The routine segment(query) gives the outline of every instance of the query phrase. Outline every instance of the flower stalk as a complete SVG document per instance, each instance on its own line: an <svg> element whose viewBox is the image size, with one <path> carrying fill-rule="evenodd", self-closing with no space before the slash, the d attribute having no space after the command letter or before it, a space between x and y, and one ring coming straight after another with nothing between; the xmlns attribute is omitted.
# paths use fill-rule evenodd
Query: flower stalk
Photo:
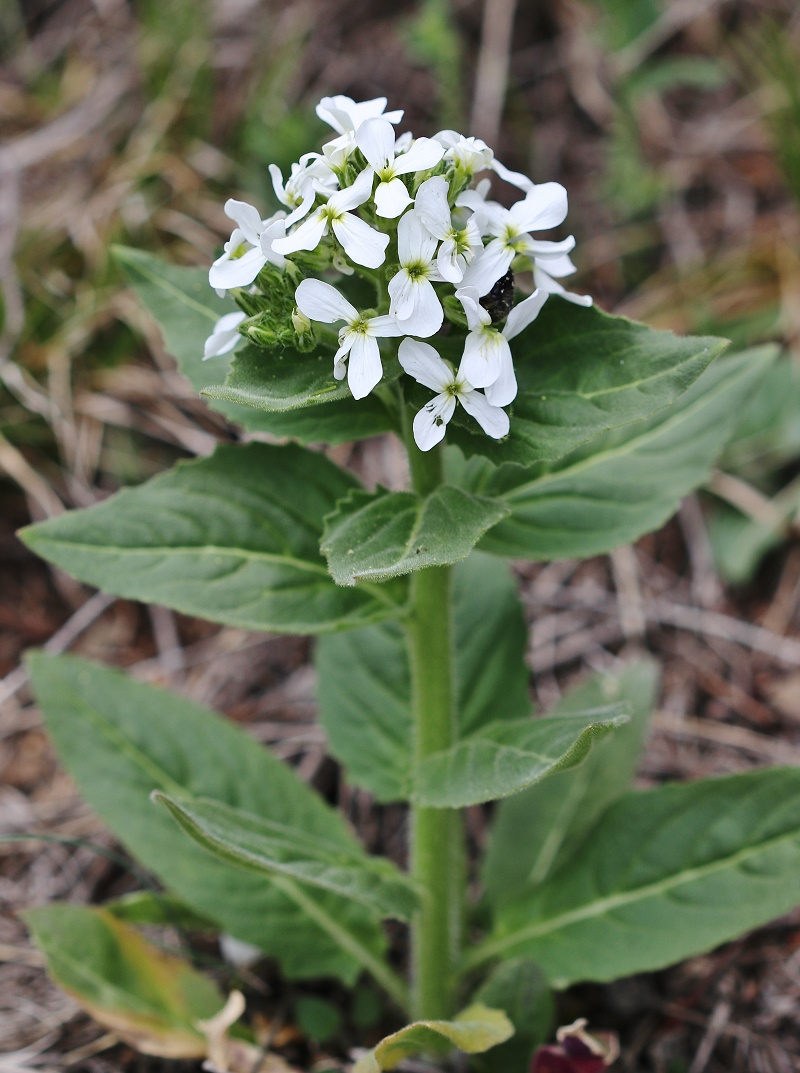
<svg viewBox="0 0 800 1073"><path fill-rule="evenodd" d="M445 1019L453 1013L453 972L460 952L465 878L462 818L457 810L422 807L411 801L411 874L427 895L411 928L411 1015L423 1019ZM411 608L406 624L411 667L414 726L413 754L415 771L428 756L450 747L455 742L455 685L452 622L452 569L443 565L414 573L411 584ZM416 445L407 420L406 441L414 489L419 496L426 496L442 483L442 447L423 453Z"/></svg>

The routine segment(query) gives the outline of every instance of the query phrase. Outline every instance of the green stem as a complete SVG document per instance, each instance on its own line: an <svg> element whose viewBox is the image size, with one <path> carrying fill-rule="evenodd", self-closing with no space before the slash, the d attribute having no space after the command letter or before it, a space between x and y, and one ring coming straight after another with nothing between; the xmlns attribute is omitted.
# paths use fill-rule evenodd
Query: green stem
<svg viewBox="0 0 800 1073"><path fill-rule="evenodd" d="M412 1012L416 1019L448 1018L452 1013L454 968L459 957L463 908L464 874L463 834L459 811L421 807L411 803L411 873L428 895L412 926ZM450 567L433 567L413 573L411 584L411 608L406 624L411 665L414 721L414 769L430 755L453 745L455 733L454 656L452 633L452 580ZM406 441L414 489L420 497L428 494L442 483L442 452L438 447L427 453L419 452L406 426Z"/></svg>

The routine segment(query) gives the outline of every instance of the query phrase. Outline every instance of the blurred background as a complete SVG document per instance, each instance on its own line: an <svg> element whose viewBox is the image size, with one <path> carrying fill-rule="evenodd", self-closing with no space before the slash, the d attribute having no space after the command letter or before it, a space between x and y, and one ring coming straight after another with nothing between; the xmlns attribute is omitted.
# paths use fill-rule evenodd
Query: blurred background
<svg viewBox="0 0 800 1073"><path fill-rule="evenodd" d="M115 242L147 249L179 264L208 265L231 230L221 206L230 195L255 203L264 215L277 208L266 165L287 166L330 134L313 113L320 96L342 92L360 100L384 94L418 136L449 126L487 139L505 165L568 188L579 277L569 284L607 309L676 330L724 335L738 348L775 341L782 356L741 419L735 436L703 493L689 499L666 529L608 557L519 569L521 592L533 618L529 657L538 701L547 706L580 669L612 667L626 651L646 645L664 665L663 694L641 775L642 783L800 761L800 244L800 13L795 0L399 0L129 0L0 0L0 769L0 824L14 836L45 832L62 840L0 842L0 1020L0 1070L135 1068L119 1048L109 1066L103 1041L68 998L49 987L12 909L53 898L97 901L132 887L131 870L55 764L18 660L28 646L75 651L174 687L246 724L347 811L373 848L389 849L402 838L402 819L344 786L314 723L313 679L306 640L246 634L93 593L34 559L13 536L19 526L99 499L238 434L204 406L165 353L157 330L129 292L110 252ZM568 995L563 1018L590 1011L595 1025L623 1033L622 1070L672 1073L792 1071L800 1058L800 914L704 958L659 975ZM391 448L378 441L352 460L370 477L392 464ZM482 817L474 815L472 836L483 838Z"/></svg>

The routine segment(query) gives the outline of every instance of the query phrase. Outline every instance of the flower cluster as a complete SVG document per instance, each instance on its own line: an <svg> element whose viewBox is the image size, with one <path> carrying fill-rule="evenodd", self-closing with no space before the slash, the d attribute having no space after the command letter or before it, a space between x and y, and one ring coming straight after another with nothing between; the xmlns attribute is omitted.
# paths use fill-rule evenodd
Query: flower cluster
<svg viewBox="0 0 800 1073"><path fill-rule="evenodd" d="M575 270L569 256L575 240L549 241L533 235L560 225L567 215L567 194L558 182L538 184L504 167L482 140L445 129L429 139L395 132L404 112L386 110L386 98L357 103L345 95L321 99L316 114L337 133L320 151L303 154L286 179L275 164L269 168L275 195L284 208L265 220L254 206L230 199L224 210L237 226L210 271L210 284L220 293L231 292L241 310L222 316L206 343L204 358L229 353L243 335L263 345L291 334L302 350L314 344L314 325L338 325L338 343L333 358L333 376L347 381L354 399L366 397L384 378L379 339L400 338L397 357L404 372L436 394L417 414L412 428L419 448L428 450L441 440L458 402L489 436L500 439L509 433L509 419L504 409L516 398L517 387L510 341L535 319L549 295L555 293L581 305L591 305L591 297L568 293L559 281ZM488 171L518 189L522 196L508 209L490 198L491 179L474 177ZM435 343L447 336L448 350L466 331L458 370L442 357ZM515 276L529 271L533 289L527 297L515 294ZM359 308L364 286L359 277L376 288L375 308ZM296 307L287 314L286 302L273 299L291 286Z"/></svg>

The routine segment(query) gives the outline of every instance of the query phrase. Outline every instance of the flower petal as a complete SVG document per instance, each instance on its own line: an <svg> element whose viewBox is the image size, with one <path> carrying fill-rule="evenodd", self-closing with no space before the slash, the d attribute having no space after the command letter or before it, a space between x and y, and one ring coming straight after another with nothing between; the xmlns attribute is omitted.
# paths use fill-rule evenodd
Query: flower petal
<svg viewBox="0 0 800 1073"><path fill-rule="evenodd" d="M401 265L416 264L430 265L437 245L437 239L431 235L420 218L414 210L405 214L400 220L397 227L398 257Z"/></svg>
<svg viewBox="0 0 800 1073"><path fill-rule="evenodd" d="M224 254L213 263L209 272L209 283L214 289L228 290L233 288L245 286L253 282L265 264L267 260L259 245L247 251L241 258L231 258L228 254Z"/></svg>
<svg viewBox="0 0 800 1073"><path fill-rule="evenodd" d="M445 280L457 287L463 279L465 257L457 253L457 245L455 239L449 238L443 241L438 250L436 263L438 271L444 281Z"/></svg>
<svg viewBox="0 0 800 1073"><path fill-rule="evenodd" d="M261 251L268 261L280 269L284 269L286 262L285 257L273 249L273 242L285 237L286 221L282 215L278 218L273 218L261 233L260 240Z"/></svg>
<svg viewBox="0 0 800 1073"><path fill-rule="evenodd" d="M421 384L437 392L441 392L454 381L453 370L440 356L432 345L409 338L404 338L400 344L398 352L398 359L405 372Z"/></svg>
<svg viewBox="0 0 800 1073"><path fill-rule="evenodd" d="M508 352L510 359L510 350L507 342L500 333L493 329L485 329L479 332L472 332L466 336L463 354L457 375L459 379L463 377L474 387L486 387L494 382L500 375L504 352Z"/></svg>
<svg viewBox="0 0 800 1073"><path fill-rule="evenodd" d="M398 314L397 319L403 334L412 335L425 338L435 334L442 325L444 317L443 308L432 284L428 279L421 278L412 282L411 294L412 298L412 308L410 313L403 317Z"/></svg>
<svg viewBox="0 0 800 1073"><path fill-rule="evenodd" d="M386 249L390 237L369 226L364 220L348 212L338 219L332 221L332 227L335 235L343 247L348 257L357 264L370 268L377 268L384 262Z"/></svg>
<svg viewBox="0 0 800 1073"><path fill-rule="evenodd" d="M360 399L366 397L375 386L380 382L383 370L377 340L372 336L360 332L354 334L348 365L348 384L354 399Z"/></svg>
<svg viewBox="0 0 800 1073"><path fill-rule="evenodd" d="M366 202L371 194L374 174L371 168L365 168L357 177L352 185L331 195L328 201L329 206L339 212L348 212Z"/></svg>
<svg viewBox="0 0 800 1073"><path fill-rule="evenodd" d="M412 427L415 441L420 450L427 451L431 449L444 438L447 424L455 410L456 400L451 394L439 394L429 401L415 416Z"/></svg>
<svg viewBox="0 0 800 1073"><path fill-rule="evenodd" d="M478 252L474 260L465 271L463 279L463 286L475 289L479 296L484 296L490 291L496 282L506 274L514 258L514 251L510 248L500 239L493 239L482 251Z"/></svg>
<svg viewBox="0 0 800 1073"><path fill-rule="evenodd" d="M434 176L424 181L419 187L414 204L414 209L429 232L437 239L444 240L452 229L450 208L448 202L448 195L449 185L443 176Z"/></svg>
<svg viewBox="0 0 800 1073"><path fill-rule="evenodd" d="M285 256L303 250L314 250L327 232L328 226L328 218L322 214L320 210L317 210L291 233L284 238L273 241L272 246L273 250Z"/></svg>
<svg viewBox="0 0 800 1073"><path fill-rule="evenodd" d="M389 314L375 317L367 321L367 328L370 335L383 338L401 336L407 334L402 326L393 315Z"/></svg>
<svg viewBox="0 0 800 1073"><path fill-rule="evenodd" d="M461 303L468 321L468 326L471 332L479 331L484 325L488 325L491 321L491 315L478 302L478 293L475 288L463 287L456 291L456 297Z"/></svg>
<svg viewBox="0 0 800 1073"><path fill-rule="evenodd" d="M350 322L358 319L359 313L344 296L333 286L317 279L308 278L301 281L295 293L295 300L300 311L310 319L325 323L332 323L342 320Z"/></svg>
<svg viewBox="0 0 800 1073"><path fill-rule="evenodd" d="M375 171L379 172L391 166L394 160L395 148L395 133L391 124L383 119L374 118L367 120L360 125L356 137L356 143L366 159Z"/></svg>
<svg viewBox="0 0 800 1073"><path fill-rule="evenodd" d="M399 318L404 318L411 315L414 305L414 297L413 293L414 281L405 269L401 269L389 280L388 291L390 298L390 314Z"/></svg>
<svg viewBox="0 0 800 1073"><path fill-rule="evenodd" d="M246 240L253 246L257 246L262 226L261 217L257 209L250 204L232 199L228 199L225 204L224 211L229 218L233 219L241 230Z"/></svg>
<svg viewBox="0 0 800 1073"><path fill-rule="evenodd" d="M435 139L421 137L415 140L408 151L395 159L393 169L395 173L400 175L418 171L423 171L435 167L444 156L445 148Z"/></svg>
<svg viewBox="0 0 800 1073"><path fill-rule="evenodd" d="M302 202L290 212L286 219L286 227L290 226L294 223L306 216L313 206L316 198L316 192L312 183L309 183L304 192Z"/></svg>
<svg viewBox="0 0 800 1073"><path fill-rule="evenodd" d="M550 294L556 294L574 304L584 307L590 307L593 303L592 296L575 294L566 290L563 286L537 265L534 265L534 280L537 288Z"/></svg>
<svg viewBox="0 0 800 1073"><path fill-rule="evenodd" d="M520 233L552 228L562 223L566 216L568 209L567 192L560 183L548 182L536 186L522 200L515 203L508 212L514 226Z"/></svg>
<svg viewBox="0 0 800 1073"><path fill-rule="evenodd" d="M412 200L404 183L400 178L396 177L387 182L383 181L379 183L376 189L374 198L377 215L388 219L399 217Z"/></svg>
<svg viewBox="0 0 800 1073"><path fill-rule="evenodd" d="M508 415L502 408L490 404L482 392L475 390L471 390L459 394L458 398L464 408L479 424L484 431L493 438L500 439L508 435L510 426Z"/></svg>
<svg viewBox="0 0 800 1073"><path fill-rule="evenodd" d="M276 164L272 163L267 167L270 175L274 191L277 198L281 203L288 206L287 198L281 170Z"/></svg>
<svg viewBox="0 0 800 1073"><path fill-rule="evenodd" d="M500 354L500 369L497 378L491 383L485 387L485 395L491 405L500 407L508 405L516 397L518 389L513 365L513 361L510 349L507 344Z"/></svg>
<svg viewBox="0 0 800 1073"><path fill-rule="evenodd" d="M247 317L244 312L237 310L222 316L216 323L211 334L205 341L203 359L204 361L227 353L233 349L241 337L238 331L238 326Z"/></svg>
<svg viewBox="0 0 800 1073"><path fill-rule="evenodd" d="M548 296L547 291L537 289L529 296L512 308L508 315L505 325L502 330L502 334L508 341L521 333L539 314Z"/></svg>

